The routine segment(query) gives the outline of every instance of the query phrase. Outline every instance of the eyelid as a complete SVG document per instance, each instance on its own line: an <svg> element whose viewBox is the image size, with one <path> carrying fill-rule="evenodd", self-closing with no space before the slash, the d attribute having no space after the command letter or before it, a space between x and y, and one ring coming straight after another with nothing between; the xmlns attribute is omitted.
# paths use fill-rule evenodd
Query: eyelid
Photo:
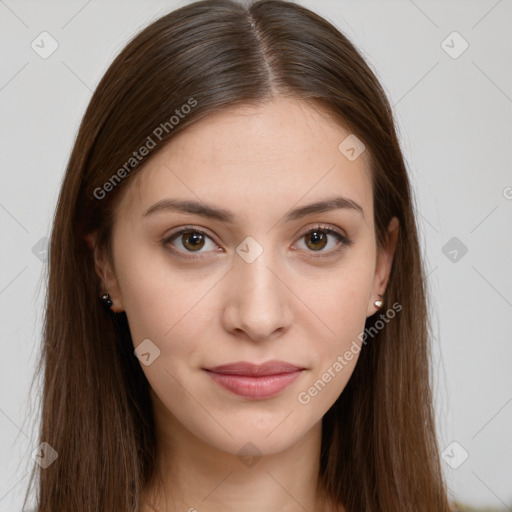
<svg viewBox="0 0 512 512"><path fill-rule="evenodd" d="M213 235L209 234L208 230L205 228L200 227L195 225L183 225L185 226L181 226L176 230L169 234L164 237L165 240L169 240L176 236L185 232L191 231L199 233L209 237L209 238L214 239Z"/></svg>
<svg viewBox="0 0 512 512"><path fill-rule="evenodd" d="M298 235L295 235L299 238L313 231L317 230L330 232L340 236L347 240L349 238L342 232L340 232L340 229L333 225L321 223L314 224L300 231Z"/></svg>

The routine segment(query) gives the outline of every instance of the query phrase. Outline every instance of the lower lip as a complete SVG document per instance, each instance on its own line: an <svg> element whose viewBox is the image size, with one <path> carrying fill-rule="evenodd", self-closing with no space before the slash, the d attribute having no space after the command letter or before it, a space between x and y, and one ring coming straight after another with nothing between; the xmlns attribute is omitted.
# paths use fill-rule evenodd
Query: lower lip
<svg viewBox="0 0 512 512"><path fill-rule="evenodd" d="M242 397L252 399L262 399L274 396L281 392L299 376L302 370L298 370L293 372L256 377L233 375L217 373L212 371L207 371L211 378L226 389Z"/></svg>

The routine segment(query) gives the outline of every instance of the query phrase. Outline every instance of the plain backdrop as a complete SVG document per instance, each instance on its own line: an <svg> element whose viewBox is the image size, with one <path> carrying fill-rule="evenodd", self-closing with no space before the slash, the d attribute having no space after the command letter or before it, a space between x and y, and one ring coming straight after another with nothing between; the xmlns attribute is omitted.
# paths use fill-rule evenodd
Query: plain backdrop
<svg viewBox="0 0 512 512"><path fill-rule="evenodd" d="M330 20L354 42L379 77L394 107L402 144L414 188L422 247L428 272L433 331L435 394L442 462L452 497L473 505L512 506L512 336L512 126L512 0L435 1L419 0L373 1L311 0L299 2ZM135 33L158 17L189 2L161 1L40 1L0 0L0 65L1 153L0 220L2 245L0 272L1 351L0 373L0 512L19 511L37 441L38 419L30 420L30 408L38 405L36 388L30 396L30 385L40 344L45 286L45 246L63 174L82 115L99 80L115 56ZM57 49L45 59L33 47L44 37L47 52L57 43Z"/></svg>

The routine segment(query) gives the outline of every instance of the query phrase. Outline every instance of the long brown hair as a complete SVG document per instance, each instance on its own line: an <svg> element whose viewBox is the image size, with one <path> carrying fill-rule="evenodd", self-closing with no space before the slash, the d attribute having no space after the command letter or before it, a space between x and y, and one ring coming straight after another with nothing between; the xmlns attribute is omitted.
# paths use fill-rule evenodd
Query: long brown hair
<svg viewBox="0 0 512 512"><path fill-rule="evenodd" d="M40 442L46 442L59 453L56 461L45 469L36 465L29 486L37 479L38 512L103 512L140 510L142 491L155 473L157 457L149 385L135 355L125 313L114 314L104 310L98 298L102 292L85 235L97 231L97 244L110 250L113 209L127 183L172 137L203 117L235 105L263 103L279 95L313 102L362 140L370 153L377 245L383 246L389 221L395 215L400 221L399 239L383 303L402 305L402 310L362 348L356 368L344 391L323 418L320 479L331 498L351 512L447 512L449 507L439 459L430 383L430 358L425 275L420 253L411 187L396 133L392 110L378 81L354 46L333 25L304 7L283 0L261 0L245 5L233 0L207 0L189 4L158 19L134 37L113 62L96 88L80 126L61 187L49 248L49 262L43 343L39 366L43 385ZM148 150L143 159L133 159L134 152L144 145ZM379 316L368 317L365 328L372 329Z"/></svg>

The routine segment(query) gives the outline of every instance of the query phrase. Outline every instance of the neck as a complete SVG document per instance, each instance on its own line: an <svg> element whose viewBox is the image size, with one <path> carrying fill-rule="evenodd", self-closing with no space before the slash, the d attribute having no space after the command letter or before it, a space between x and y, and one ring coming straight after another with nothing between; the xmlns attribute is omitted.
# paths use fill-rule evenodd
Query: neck
<svg viewBox="0 0 512 512"><path fill-rule="evenodd" d="M321 422L318 423L293 445L277 453L245 457L219 450L204 442L185 428L174 418L165 415L165 422L155 419L158 454L157 470L154 477L144 492L143 500L146 506L142 511L172 512L176 511L199 512L205 510L212 512L233 512L243 510L249 512L295 512L314 511L329 512L335 510L319 484L319 468L321 441Z"/></svg>

